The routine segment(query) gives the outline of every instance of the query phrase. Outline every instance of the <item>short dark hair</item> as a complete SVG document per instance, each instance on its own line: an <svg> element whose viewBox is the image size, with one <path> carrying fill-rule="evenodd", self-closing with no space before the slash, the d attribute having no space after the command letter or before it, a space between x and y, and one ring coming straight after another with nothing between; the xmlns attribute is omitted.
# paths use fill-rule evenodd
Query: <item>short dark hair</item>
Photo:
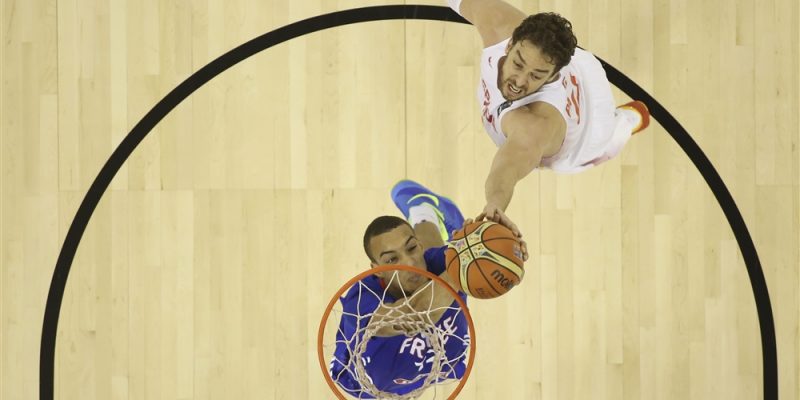
<svg viewBox="0 0 800 400"><path fill-rule="evenodd" d="M512 44L522 40L527 40L539 47L555 66L554 72L558 71L569 63L577 45L577 40L573 32L571 23L557 13L548 12L544 13L540 13L529 16L513 31L512 38Z"/></svg>
<svg viewBox="0 0 800 400"><path fill-rule="evenodd" d="M371 239L376 236L390 231L400 226L405 225L414 230L408 222L401 218L393 216L380 216L373 220L366 229L363 240L363 244L365 252L371 261L377 262L370 253L369 248L369 244Z"/></svg>

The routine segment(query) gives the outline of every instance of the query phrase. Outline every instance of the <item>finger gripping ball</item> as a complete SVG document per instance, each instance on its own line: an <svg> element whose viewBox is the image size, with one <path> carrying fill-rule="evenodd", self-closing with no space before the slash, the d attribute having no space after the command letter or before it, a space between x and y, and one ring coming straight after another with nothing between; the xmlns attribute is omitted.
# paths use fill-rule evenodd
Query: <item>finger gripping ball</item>
<svg viewBox="0 0 800 400"><path fill-rule="evenodd" d="M520 283L524 275L524 264L519 240L513 234L511 230L500 224L489 221L482 221L469 224L460 230L456 231L447 245L445 255L447 272L454 282L458 283L462 290L469 296L483 299L494 298L506 293L512 288Z"/></svg>

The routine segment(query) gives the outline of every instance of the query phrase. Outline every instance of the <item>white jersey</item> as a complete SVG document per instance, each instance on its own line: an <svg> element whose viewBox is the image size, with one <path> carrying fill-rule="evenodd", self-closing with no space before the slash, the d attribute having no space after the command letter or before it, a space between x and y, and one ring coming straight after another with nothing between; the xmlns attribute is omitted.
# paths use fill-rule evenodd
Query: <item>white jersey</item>
<svg viewBox="0 0 800 400"><path fill-rule="evenodd" d="M591 53L577 48L569 64L562 68L558 79L541 87L538 91L515 101L509 101L504 98L497 83L498 73L498 62L503 55L510 38L483 50L481 61L481 80L478 90L478 100L481 105L484 128L494 142L499 148L505 142L506 136L502 130L501 119L510 111L534 102L544 102L552 105L560 112L566 122L566 134L561 147L556 154L542 159L540 165L561 173L572 173L581 171L591 166L604 156L615 130L614 101L605 72L599 62Z"/></svg>

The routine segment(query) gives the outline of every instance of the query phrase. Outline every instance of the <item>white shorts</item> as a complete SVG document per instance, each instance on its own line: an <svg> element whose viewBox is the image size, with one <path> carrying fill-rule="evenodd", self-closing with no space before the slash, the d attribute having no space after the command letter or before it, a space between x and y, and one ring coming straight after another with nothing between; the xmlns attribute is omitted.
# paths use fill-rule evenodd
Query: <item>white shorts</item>
<svg viewBox="0 0 800 400"><path fill-rule="evenodd" d="M584 106L588 113L585 126L582 133L583 137L573 144L574 149L567 149L568 156L554 162L548 167L556 172L569 174L580 172L617 156L630 138L635 122L625 115L617 112L609 81L601 64L594 56L587 55L573 58L572 65L578 72L581 78L582 94L586 102Z"/></svg>

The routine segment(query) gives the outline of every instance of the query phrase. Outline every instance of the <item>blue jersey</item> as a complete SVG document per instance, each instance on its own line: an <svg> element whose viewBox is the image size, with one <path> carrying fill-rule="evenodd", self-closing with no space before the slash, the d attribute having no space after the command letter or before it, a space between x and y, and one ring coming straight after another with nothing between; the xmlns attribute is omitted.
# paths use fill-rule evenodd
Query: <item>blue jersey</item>
<svg viewBox="0 0 800 400"><path fill-rule="evenodd" d="M366 372L375 387L382 391L402 395L421 387L431 369L434 352L421 334L411 337L403 335L388 337L373 337L369 340L366 350L362 355L362 361ZM354 363L350 360L351 351L361 337L354 337L357 331L363 336L363 329L370 322L368 317L357 318L372 313L379 307L380 299L384 296L384 303L391 303L396 300L388 292L384 294L384 289L378 277L371 275L355 285L340 299L344 311L336 336L336 347L330 369L333 379L348 393L359 398L375 398L364 390L355 377ZM436 323L437 328L450 333L443 338L446 355L442 361L441 371L449 379L459 379L463 376L466 366L467 349L469 345L468 323L458 304L455 300ZM428 271L436 275L445 271L445 247L426 249L424 256ZM462 293L458 294L466 303L466 296Z"/></svg>

